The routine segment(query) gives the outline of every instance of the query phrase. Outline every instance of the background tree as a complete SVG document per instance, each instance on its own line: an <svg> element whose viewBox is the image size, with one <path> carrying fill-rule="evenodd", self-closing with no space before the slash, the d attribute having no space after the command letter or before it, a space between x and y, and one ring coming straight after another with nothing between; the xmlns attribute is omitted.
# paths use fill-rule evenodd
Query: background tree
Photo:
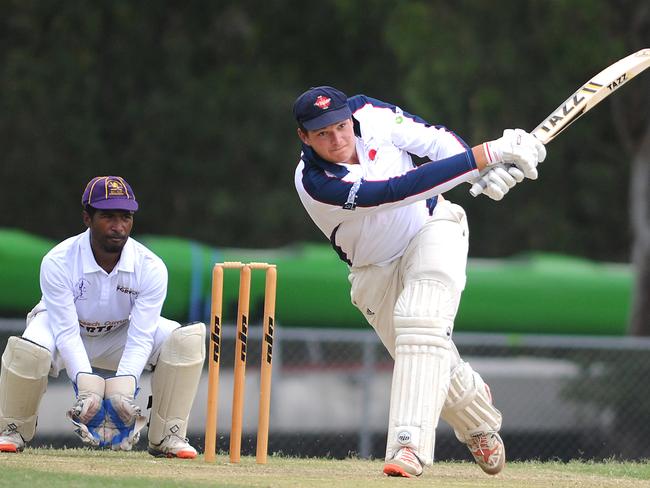
<svg viewBox="0 0 650 488"><path fill-rule="evenodd" d="M299 147L290 108L296 96L311 85L334 84L350 94L361 93L398 103L406 110L453 129L470 144L498 136L505 127L532 128L591 75L648 42L649 6L640 0L551 2L543 0L493 2L470 0L456 2L400 0L298 2L293 0L208 2L159 0L153 3L93 0L84 2L0 2L0 137L3 216L0 225L20 228L57 240L80 231L79 200L85 181L98 174L124 174L137 190L142 206L135 232L175 235L225 247L275 247L306 240L324 241L300 205L292 184ZM500 203L469 197L466 185L449 194L467 209L473 230L471 256L500 257L535 250L573 254L606 261L634 262L637 278L632 331L650 334L650 147L648 74L633 81L552 143L539 180L516 188Z"/></svg>

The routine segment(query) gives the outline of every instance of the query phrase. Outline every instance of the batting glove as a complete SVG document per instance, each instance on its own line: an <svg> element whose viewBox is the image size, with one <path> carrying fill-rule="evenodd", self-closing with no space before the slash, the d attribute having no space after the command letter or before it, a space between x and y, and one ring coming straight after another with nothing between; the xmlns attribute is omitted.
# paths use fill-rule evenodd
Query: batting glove
<svg viewBox="0 0 650 488"><path fill-rule="evenodd" d="M518 183L522 182L524 178L524 173L512 163L506 163L492 167L483 171L479 179L475 181L470 190L471 196L476 196L482 193L496 201L500 200Z"/></svg>
<svg viewBox="0 0 650 488"><path fill-rule="evenodd" d="M502 138L484 143L483 146L489 167L508 161L518 167L523 173L526 178L537 179L538 175L536 166L546 158L546 150L543 144L535 137L523 130L519 129L505 129Z"/></svg>

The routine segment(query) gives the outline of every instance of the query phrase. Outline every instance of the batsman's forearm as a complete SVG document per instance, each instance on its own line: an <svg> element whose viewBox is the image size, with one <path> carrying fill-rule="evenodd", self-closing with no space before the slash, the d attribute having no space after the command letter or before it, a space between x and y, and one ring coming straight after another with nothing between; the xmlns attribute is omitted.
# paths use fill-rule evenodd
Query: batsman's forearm
<svg viewBox="0 0 650 488"><path fill-rule="evenodd" d="M488 161L482 144L472 147L472 151L478 170L481 171L487 167Z"/></svg>

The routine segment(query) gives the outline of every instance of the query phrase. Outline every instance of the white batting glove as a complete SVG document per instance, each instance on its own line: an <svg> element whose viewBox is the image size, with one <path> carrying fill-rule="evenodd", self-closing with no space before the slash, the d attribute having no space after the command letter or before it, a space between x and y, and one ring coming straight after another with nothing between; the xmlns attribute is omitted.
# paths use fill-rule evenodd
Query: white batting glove
<svg viewBox="0 0 650 488"><path fill-rule="evenodd" d="M537 179L538 175L536 166L546 158L546 150L543 144L536 138L522 129L505 129L501 138L484 143L483 146L488 162L489 167L508 161L518 167L523 173L525 177L532 179Z"/></svg>
<svg viewBox="0 0 650 488"><path fill-rule="evenodd" d="M74 385L77 396L76 402L73 406L66 414L75 427L74 431L84 443L97 447L102 445L104 434L103 430L104 422L104 414L103 399L105 386L105 382L103 378L97 375L89 373L78 373Z"/></svg>
<svg viewBox="0 0 650 488"><path fill-rule="evenodd" d="M130 450L139 441L140 431L146 424L146 418L141 415L141 408L133 401L138 390L135 377L130 375L107 378L106 382L104 406L106 414L104 432L104 445L110 446L112 450Z"/></svg>
<svg viewBox="0 0 650 488"><path fill-rule="evenodd" d="M524 173L513 164L509 163L498 165L483 171L481 177L475 181L470 190L471 196L476 196L482 193L496 201L500 200L518 183L522 182L524 178Z"/></svg>

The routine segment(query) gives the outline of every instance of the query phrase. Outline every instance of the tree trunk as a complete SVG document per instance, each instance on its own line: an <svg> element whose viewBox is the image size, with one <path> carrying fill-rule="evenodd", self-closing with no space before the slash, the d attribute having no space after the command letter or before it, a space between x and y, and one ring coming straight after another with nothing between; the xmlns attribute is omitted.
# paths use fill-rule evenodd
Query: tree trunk
<svg viewBox="0 0 650 488"><path fill-rule="evenodd" d="M650 336L650 126L648 126L639 148L632 162L630 189L630 213L633 237L632 262L635 279L633 287L630 321L630 334L638 336Z"/></svg>

